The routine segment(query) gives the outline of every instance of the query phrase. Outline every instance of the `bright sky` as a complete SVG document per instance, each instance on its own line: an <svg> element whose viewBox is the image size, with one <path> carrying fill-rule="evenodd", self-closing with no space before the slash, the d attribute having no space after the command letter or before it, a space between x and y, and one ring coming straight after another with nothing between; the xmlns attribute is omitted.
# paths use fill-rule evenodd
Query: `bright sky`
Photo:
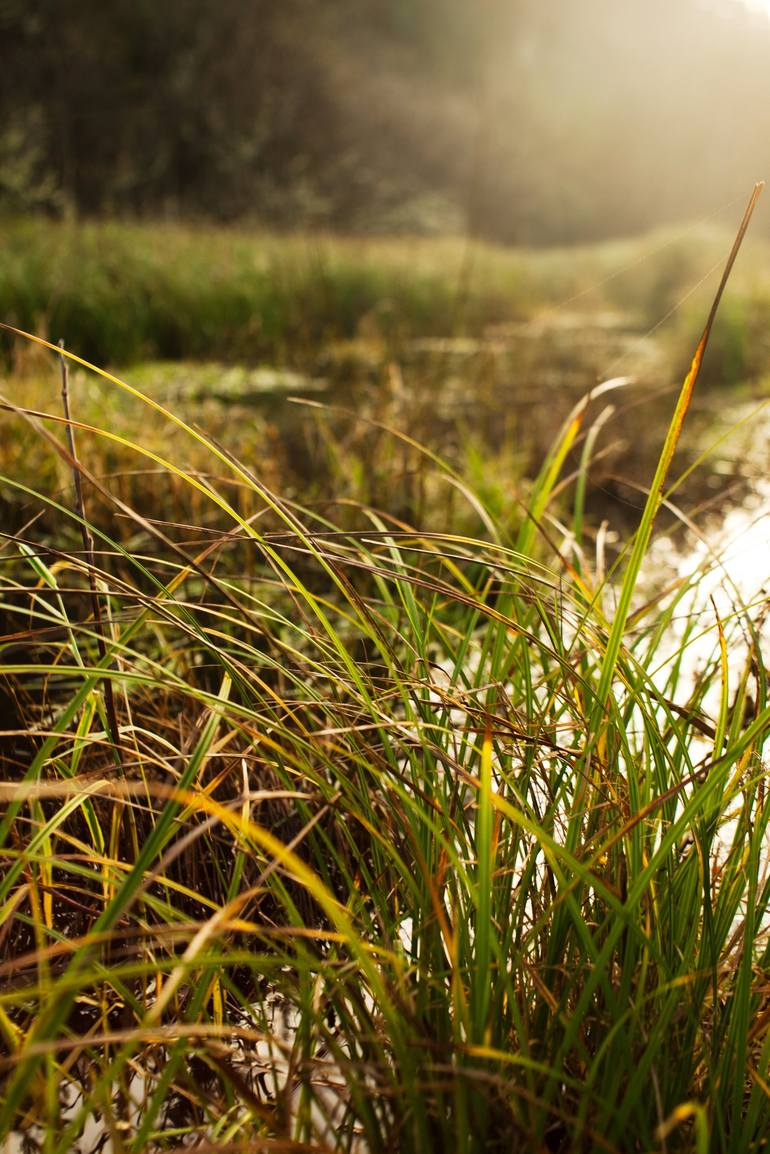
<svg viewBox="0 0 770 1154"><path fill-rule="evenodd" d="M742 0L746 5L755 11L762 12L770 18L770 0Z"/></svg>

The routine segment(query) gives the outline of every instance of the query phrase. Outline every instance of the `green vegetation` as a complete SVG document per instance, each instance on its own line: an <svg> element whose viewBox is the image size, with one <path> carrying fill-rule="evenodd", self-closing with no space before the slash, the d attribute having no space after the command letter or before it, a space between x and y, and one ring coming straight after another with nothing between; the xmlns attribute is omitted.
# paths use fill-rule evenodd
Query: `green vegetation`
<svg viewBox="0 0 770 1154"><path fill-rule="evenodd" d="M769 376L770 235L761 219L715 315L759 193L757 185L725 268L726 233L770 135L770 21L748 3L695 0L484 0L279 0L68 0L0 2L0 1033L0 1154L279 1154L757 1154L770 1148L770 806L765 748L770 727L768 591L743 592L720 545L670 564L670 532L705 533L755 467L763 379Z"/></svg>
<svg viewBox="0 0 770 1154"><path fill-rule="evenodd" d="M445 333L447 320L457 308L458 278L467 256L464 241L348 241L320 236L277 237L225 229L107 224L70 226L29 219L4 227L4 250L0 273L0 309L20 327L66 341L96 360L122 363L149 357L225 357L229 360L298 358L335 338L350 337L366 324L373 333L395 338L401 333ZM522 260L479 247L473 254L483 267L485 289L475 291L469 321L520 316L528 289Z"/></svg>
<svg viewBox="0 0 770 1154"><path fill-rule="evenodd" d="M174 1149L193 1138L217 1150L264 1144L359 1150L679 1150L758 1149L768 1124L765 1007L767 873L763 844L770 816L761 755L770 717L761 644L764 604L695 609L714 557L664 593L635 590L690 393L684 388L639 525L609 577L585 507L606 411L578 401L532 482L523 479L530 460L505 439L441 454L435 380L426 380L426 446L392 426L401 386L377 379L374 408L353 417L323 406L292 411L303 469L265 408L248 409L241 394L272 380L265 370L150 365L129 383L85 365L65 376L77 447L54 397L50 345L37 338L9 345L20 388L5 393L2 494L7 524L0 591L3 691L0 923L5 987L0 997L4 1087L0 1125L48 1151L70 1151L87 1127L119 1150ZM30 328L132 356L228 353L317 365L319 340L409 364L418 335L505 329L526 301L534 320L599 280L592 309L619 308L648 328L653 299L676 303L699 274L696 248L667 239L586 251L557 279L560 258L438 242L408 246L112 226L76 230L23 221L11 232L3 298ZM747 372L761 284L750 265L711 346L719 366ZM686 317L668 338L674 350L691 334ZM635 268L635 296L611 270ZM639 261L649 245L666 257L641 271ZM85 508L73 490L73 474L83 475ZM555 329L549 356L564 373Z"/></svg>
<svg viewBox="0 0 770 1154"><path fill-rule="evenodd" d="M50 349L5 404L3 501L10 514L0 574L4 706L0 908L3 1094L0 1133L21 1129L48 1154L66 1154L88 1124L122 1151L248 1148L371 1151L760 1151L770 1127L766 846L770 813L762 753L770 712L760 635L765 603L693 611L714 557L666 591L639 596L636 586L689 396L684 389L639 526L608 577L584 507L602 419L594 406L578 402L532 482L469 450L466 475L405 431L341 426L321 407L308 424L325 465L319 485L291 491L264 417L239 421L238 459L228 450L228 417L202 399L191 421L106 371L71 374L74 451L53 394ZM43 315L26 297L30 326L97 349L110 338L121 357L163 352L161 315L189 340L210 337L259 354L246 338L256 292L277 281L243 254L300 252L270 352L295 338L354 332L366 286L358 247L324 241L336 279L322 278L334 304L315 313L304 241L234 241L212 273L204 237L182 232L143 248L147 230L87 229L58 266L46 238L72 236L24 224L6 286L57 276L61 292ZM371 306L403 285L402 316L430 329L448 305L433 298L441 261L414 287L383 244L366 276L381 276ZM504 283L535 292L529 258L486 251L484 310ZM73 469L83 475L83 515L72 492ZM20 367L41 342L12 346Z"/></svg>
<svg viewBox="0 0 770 1154"><path fill-rule="evenodd" d="M369 342L377 355L400 355L405 341L419 336L505 335L505 327L524 320L557 321L564 305L591 317L605 309L620 313L640 336L713 271L727 244L723 231L699 227L684 235L662 232L642 238L568 250L511 249L453 238L360 239L315 235L278 236L225 228L107 223L77 225L22 219L4 224L0 268L0 313L8 323L66 345L96 362L123 365L149 358L218 358L233 362L269 361L317 368L330 344L355 337ZM768 295L766 245L755 240L735 283L729 316L721 317L713 338L726 348L721 364L737 381L758 364L749 349L764 351L760 328ZM709 285L704 284L670 334L677 373L696 341ZM19 359L30 354L15 344L10 351ZM565 348L565 363L576 352Z"/></svg>

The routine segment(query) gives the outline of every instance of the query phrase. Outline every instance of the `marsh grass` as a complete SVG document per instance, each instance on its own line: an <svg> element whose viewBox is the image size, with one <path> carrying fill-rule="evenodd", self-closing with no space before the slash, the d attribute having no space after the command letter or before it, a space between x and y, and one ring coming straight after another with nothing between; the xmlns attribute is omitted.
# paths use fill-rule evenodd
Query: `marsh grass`
<svg viewBox="0 0 770 1154"><path fill-rule="evenodd" d="M663 230L646 237L569 249L512 249L460 238L337 237L320 234L272 235L253 230L112 222L59 223L37 219L4 220L0 283L0 313L7 322L56 342L65 333L70 346L98 364L125 365L148 359L223 359L231 363L268 361L314 367L322 347L360 336L397 354L409 338L481 332L548 314L565 303L624 313L641 333L661 320L721 258L729 239L717 216L684 232ZM768 296L766 244L755 241L738 278L747 308L760 315ZM697 338L702 313L697 306L675 330L675 354L682 359ZM30 356L31 348L15 343L9 350L20 363Z"/></svg>
<svg viewBox="0 0 770 1154"><path fill-rule="evenodd" d="M428 1151L761 1151L770 1125L768 797L762 751L770 717L761 635L764 606L740 604L713 619L711 652L694 673L686 656L704 629L688 606L707 568L644 601L635 590L699 365L698 354L681 395L639 529L607 581L584 522L584 492L596 442L588 404L579 405L555 442L516 519L501 520L436 453L422 453L426 484L452 491L457 521L412 525L347 493L341 454L337 510L290 501L220 443L111 374L92 370L140 414L133 439L106 423L78 431L86 513L95 548L90 566L69 494L2 478L30 509L25 528L6 539L2 557L3 671L8 717L3 740L0 1030L4 1081L0 1133L22 1132L48 1154L72 1151L88 1122L122 1152L150 1149ZM125 500L89 463L116 442L155 474L159 508ZM66 474L74 467L58 411L33 415L9 397L5 420L26 424ZM198 523L172 523L170 494L188 493ZM103 688L111 682L118 716L120 760L111 744ZM150 449L139 432L146 421L166 428L169 451ZM105 654L92 615L91 576L103 609ZM187 442L211 461L208 469L183 467ZM562 477L576 451L579 467L569 486ZM395 455L409 438L392 434Z"/></svg>
<svg viewBox="0 0 770 1154"><path fill-rule="evenodd" d="M347 239L314 235L280 236L216 228L109 223L57 224L36 220L5 222L3 259L0 263L0 311L13 324L44 336L67 332L69 342L97 363L124 364L150 358L224 358L231 362L269 360L302 362L332 340L353 337L361 329L393 343L413 334L446 334L446 319L456 311L459 277L468 260L468 245L461 240L410 240ZM535 284L522 258L480 245L474 247L472 263L484 268L485 288L475 288L463 305L471 324L525 315Z"/></svg>

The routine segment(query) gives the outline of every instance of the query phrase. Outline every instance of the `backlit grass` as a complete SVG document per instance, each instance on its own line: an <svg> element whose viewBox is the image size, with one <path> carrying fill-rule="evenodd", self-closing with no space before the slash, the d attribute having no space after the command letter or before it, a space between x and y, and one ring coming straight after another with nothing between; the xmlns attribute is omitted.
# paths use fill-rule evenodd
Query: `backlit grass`
<svg viewBox="0 0 770 1154"><path fill-rule="evenodd" d="M258 466L116 377L100 377L132 421L78 427L78 462L67 448L58 407L33 415L14 397L2 420L52 462L40 484L1 479L28 516L3 545L0 594L4 696L0 909L2 1079L0 1134L22 1131L49 1154L72 1150L87 1124L110 1137L114 1150L245 1149L396 1151L761 1151L770 1125L766 846L770 808L762 750L770 720L761 634L765 606L740 604L707 619L690 608L708 564L644 601L636 587L698 369L697 358L675 411L639 528L607 581L582 504L596 442L593 407L578 404L515 512L502 518L436 453L421 453L426 521L416 525L364 499L338 456L336 503L319 506L283 494ZM146 482L127 490L92 462L116 445ZM81 469L93 549L83 543L69 483L73 467ZM401 463L405 437L381 431L378 452ZM119 732L113 733L104 687L112 684Z"/></svg>

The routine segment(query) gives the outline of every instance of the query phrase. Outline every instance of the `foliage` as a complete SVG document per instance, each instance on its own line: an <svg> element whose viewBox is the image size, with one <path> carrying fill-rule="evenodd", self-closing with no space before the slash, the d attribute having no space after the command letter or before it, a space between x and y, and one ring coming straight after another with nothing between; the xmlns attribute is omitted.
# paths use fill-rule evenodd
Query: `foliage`
<svg viewBox="0 0 770 1154"><path fill-rule="evenodd" d="M627 234L715 208L767 171L769 22L740 0L710 4L700 0L585 0L578 6L555 0L489 0L473 6L458 0L281 0L179 0L162 6L145 0L68 0L66 21L57 0L4 0L0 12L5 65L0 76L0 157L12 163L0 186L0 209L87 215L138 215L257 220L275 227L319 227L364 231L468 228L475 234L523 243L566 242Z"/></svg>
<svg viewBox="0 0 770 1154"><path fill-rule="evenodd" d="M690 603L711 561L670 591L631 601L660 494L654 487L635 541L609 584L584 521L584 490L594 445L585 404L574 410L527 495L496 516L449 465L396 432L377 441L396 475L406 446L432 499L427 523L414 525L360 499L343 450L327 505L303 506L267 484L258 459L237 461L220 442L116 377L96 371L121 401L93 428L77 427L91 550L68 493L2 479L28 506L27 527L6 541L2 581L3 667L8 707L17 717L3 737L0 914L4 954L0 1020L6 1074L0 1128L21 1127L50 1154L69 1151L90 1118L124 1151L171 1150L195 1138L202 1149L291 1148L385 1151L597 1151L760 1149L768 1129L767 910L770 894L765 855L770 808L762 751L770 720L759 606L741 605L709 622ZM43 418L7 397L7 422L23 422L56 459L60 482L74 465L55 409ZM115 445L154 477L127 502L100 463ZM559 482L570 449L582 450L573 490ZM686 657L706 629L712 643L696 674ZM137 406L134 437L113 422L126 405ZM104 687L112 684L120 732L113 733ZM680 428L673 423L664 454L671 454Z"/></svg>
<svg viewBox="0 0 770 1154"><path fill-rule="evenodd" d="M94 358L120 363L154 356L168 358L224 357L237 361L303 359L309 350L367 329L371 335L397 340L400 335L443 333L457 306L458 284L468 255L462 240L427 240L411 243L388 240L355 241L309 234L285 237L217 229L118 224L58 225L26 218L7 227L0 271L0 308L4 316L24 328L62 339ZM524 308L524 294L532 287L520 257L477 246L474 259L486 278L483 290L478 280L463 321L479 328L482 318L517 317Z"/></svg>
<svg viewBox="0 0 770 1154"><path fill-rule="evenodd" d="M348 238L314 234L279 235L223 228L117 223L57 224L30 217L6 223L0 271L0 314L17 326L65 344L102 363L125 364L148 358L214 358L253 363L264 359L324 371L322 350L335 341L358 337L397 357L406 341L414 337L494 334L496 327L532 319L535 327L576 309L594 313L621 310L641 336L692 291L693 283L706 278L725 246L724 231L691 227L685 235L663 232L569 251L512 249L455 238ZM756 242L738 274L742 297L739 308L751 318L749 340L761 359L765 355L760 323L768 294L766 245ZM692 311L680 325L673 345L679 370L691 350L698 311ZM565 359L575 361L575 347L565 350Z"/></svg>

